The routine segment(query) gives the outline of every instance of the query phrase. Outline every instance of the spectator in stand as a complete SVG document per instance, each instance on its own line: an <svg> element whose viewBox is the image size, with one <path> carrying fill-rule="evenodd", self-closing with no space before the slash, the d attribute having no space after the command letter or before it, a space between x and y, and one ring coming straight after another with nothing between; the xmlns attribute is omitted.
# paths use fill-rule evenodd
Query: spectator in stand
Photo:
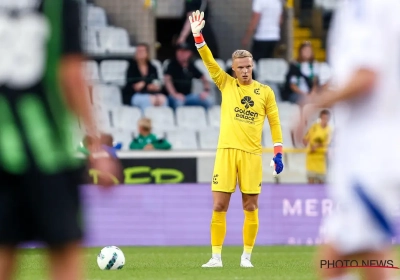
<svg viewBox="0 0 400 280"><path fill-rule="evenodd" d="M213 105L209 95L210 89L210 84L202 73L197 68L191 60L192 52L188 44L185 43L177 46L176 56L169 64L165 72L165 86L170 99L171 105L174 109L180 106L203 106L206 110ZM202 80L204 89L202 93L192 93L192 82L194 78L200 79Z"/></svg>
<svg viewBox="0 0 400 280"><path fill-rule="evenodd" d="M252 37L253 37L252 52L254 60L257 61L263 58L273 58L275 48L281 37L281 27L283 20L283 5L282 0L253 0L252 11L253 11L251 20L248 27L245 35L242 40L242 47L247 48Z"/></svg>
<svg viewBox="0 0 400 280"><path fill-rule="evenodd" d="M167 140L163 139L157 139L156 135L152 134L151 131L152 129L151 120L147 118L143 118L139 120L138 125L139 136L133 139L130 145L130 150L167 150L171 149L171 144Z"/></svg>
<svg viewBox="0 0 400 280"><path fill-rule="evenodd" d="M191 31L190 22L186 19L194 13L196 10L200 10L204 12L204 20L208 21L210 17L210 5L209 0L185 0L185 10L184 14L183 19L184 24L176 43L178 45L183 43L187 43L193 52L196 54L198 53L195 44ZM219 52L217 42L214 33L210 24L206 24L202 31L202 32L207 39L207 44L216 59L219 57Z"/></svg>
<svg viewBox="0 0 400 280"><path fill-rule="evenodd" d="M317 63L314 59L314 55L312 47L309 42L304 42L299 48L297 62L291 63L288 72L286 76L286 83L282 98L283 100L287 100L293 103L299 103L307 95L316 93L318 89L318 77L319 71Z"/></svg>
<svg viewBox="0 0 400 280"><path fill-rule="evenodd" d="M319 120L314 124L310 127L303 140L304 144L307 146L306 161L307 176L309 184L321 184L325 183L327 164L327 153L331 138L332 129L329 125L330 116L330 112L327 110L322 110L320 113Z"/></svg>
<svg viewBox="0 0 400 280"><path fill-rule="evenodd" d="M137 45L134 59L130 61L129 67L127 73L127 84L124 91L123 102L126 105L131 105L136 106L144 110L148 107L153 106L168 106L166 95L162 94L162 90L160 78L154 65L150 62L149 55L149 46L143 42Z"/></svg>

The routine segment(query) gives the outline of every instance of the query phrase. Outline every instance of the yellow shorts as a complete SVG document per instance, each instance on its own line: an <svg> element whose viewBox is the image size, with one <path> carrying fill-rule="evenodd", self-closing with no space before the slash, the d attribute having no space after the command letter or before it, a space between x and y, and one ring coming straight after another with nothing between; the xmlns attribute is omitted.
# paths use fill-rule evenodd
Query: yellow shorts
<svg viewBox="0 0 400 280"><path fill-rule="evenodd" d="M242 193L249 194L258 194L261 192L262 174L262 156L260 155L253 154L237 149L217 149L212 182L212 191L215 191L231 193L235 192L237 182Z"/></svg>

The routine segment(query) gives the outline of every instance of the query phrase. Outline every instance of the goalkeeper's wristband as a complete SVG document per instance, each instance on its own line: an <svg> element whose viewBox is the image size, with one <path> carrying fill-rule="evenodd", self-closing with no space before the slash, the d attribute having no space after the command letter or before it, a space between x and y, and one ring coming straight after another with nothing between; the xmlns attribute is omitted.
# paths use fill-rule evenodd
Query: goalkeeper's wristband
<svg viewBox="0 0 400 280"><path fill-rule="evenodd" d="M283 154L283 147L281 143L278 143L274 144L274 155L277 155L279 153Z"/></svg>
<svg viewBox="0 0 400 280"><path fill-rule="evenodd" d="M203 47L205 45L205 41L203 36L200 32L200 35L197 36L193 34L196 47L199 48Z"/></svg>

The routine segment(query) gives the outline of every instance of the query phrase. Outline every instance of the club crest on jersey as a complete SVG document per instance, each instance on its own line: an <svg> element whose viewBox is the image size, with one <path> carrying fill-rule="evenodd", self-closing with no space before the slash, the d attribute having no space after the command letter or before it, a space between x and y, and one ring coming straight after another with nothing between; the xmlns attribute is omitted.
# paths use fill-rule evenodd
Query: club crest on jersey
<svg viewBox="0 0 400 280"><path fill-rule="evenodd" d="M249 107L253 107L254 105L254 101L250 99L252 98L250 96L246 96L241 100L241 104L245 105L245 108L248 109Z"/></svg>
<svg viewBox="0 0 400 280"><path fill-rule="evenodd" d="M256 89L254 89L254 93L257 95L260 95L260 89L258 88Z"/></svg>

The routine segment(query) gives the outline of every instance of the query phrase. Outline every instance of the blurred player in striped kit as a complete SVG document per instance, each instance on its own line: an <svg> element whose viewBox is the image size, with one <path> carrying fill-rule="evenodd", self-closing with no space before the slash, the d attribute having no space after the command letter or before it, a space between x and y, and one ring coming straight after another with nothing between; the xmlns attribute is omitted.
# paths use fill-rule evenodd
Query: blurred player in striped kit
<svg viewBox="0 0 400 280"><path fill-rule="evenodd" d="M83 279L79 267L82 262L80 255L80 243L82 236L80 197L78 188L83 177L81 163L74 156L74 149L70 129L71 111L82 119L90 134L94 136L93 144L89 147L91 167L104 173L117 174L119 166L101 146L92 115L88 98L85 94L85 83L81 71L83 58L80 42L80 14L78 2L73 0L1 0L0 5L0 92L0 279L5 280L11 279L16 259L16 246L25 241L43 241L49 246L51 275L52 279L63 280L72 280ZM111 178L105 177L100 179L100 184L107 186L112 184Z"/></svg>
<svg viewBox="0 0 400 280"><path fill-rule="evenodd" d="M343 0L340 4L335 16L329 39L329 58L333 73L330 90L308 102L318 108L334 107L337 131L328 189L329 196L340 206L326 221L326 237L329 243L321 249L320 259L325 260L355 259L372 260L392 260L391 243L394 232L392 216L399 202L400 192L400 174L398 165L400 160L400 135L399 131L400 119L400 0ZM394 279L390 269L368 269L364 274L362 279L373 280L385 280ZM321 272L323 279L336 280L349 279L345 269L323 269ZM302 121L296 136L301 137L304 126Z"/></svg>

